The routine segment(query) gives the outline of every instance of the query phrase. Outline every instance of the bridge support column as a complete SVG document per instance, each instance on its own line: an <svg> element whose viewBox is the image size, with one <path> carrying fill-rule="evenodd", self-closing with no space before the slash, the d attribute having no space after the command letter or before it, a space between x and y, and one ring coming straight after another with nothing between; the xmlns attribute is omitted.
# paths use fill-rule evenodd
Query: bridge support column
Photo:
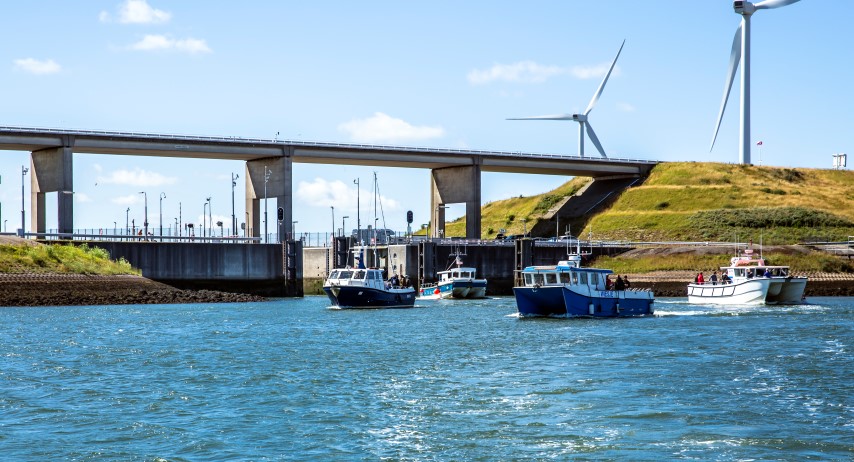
<svg viewBox="0 0 854 462"><path fill-rule="evenodd" d="M435 169L431 170L431 224L430 228L432 237L445 237L445 204L466 203L466 238L475 239L481 239L481 167L478 163L470 166Z"/></svg>
<svg viewBox="0 0 854 462"><path fill-rule="evenodd" d="M263 205L265 190L265 169L268 174L268 178L266 182L266 196L267 200L275 199L277 207L268 213L266 230L270 235L270 242L275 241L278 234L280 240L292 239L293 226L292 199L292 165L293 153L292 148L284 148L284 157L274 157L247 161L245 174L246 182L246 216L247 235L254 237L260 237L265 233ZM283 208L284 216L280 227L277 215L277 208Z"/></svg>
<svg viewBox="0 0 854 462"><path fill-rule="evenodd" d="M73 151L70 145L58 148L51 148L31 152L31 231L39 233L46 233L46 204L45 193L52 192L57 192L58 216L58 233L73 233Z"/></svg>

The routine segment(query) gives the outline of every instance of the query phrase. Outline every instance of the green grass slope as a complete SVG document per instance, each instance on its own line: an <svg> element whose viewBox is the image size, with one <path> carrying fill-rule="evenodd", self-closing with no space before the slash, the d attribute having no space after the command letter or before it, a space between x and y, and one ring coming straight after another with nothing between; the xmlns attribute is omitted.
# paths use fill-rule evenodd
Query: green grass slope
<svg viewBox="0 0 854 462"><path fill-rule="evenodd" d="M140 271L133 268L126 260L112 261L106 251L100 248L91 248L87 246L27 244L16 244L0 243L0 273L54 273L100 275L139 275Z"/></svg>
<svg viewBox="0 0 854 462"><path fill-rule="evenodd" d="M811 240L844 240L854 234L854 171L785 168L714 163L675 162L656 165L644 183L626 190L607 209L585 219L572 233L604 240L661 241L673 240L700 241L749 241L786 245ZM530 229L554 204L583 187L590 179L578 177L550 192L530 197L515 197L486 204L482 209L482 237L491 239L503 228L507 234L521 234L524 228ZM464 236L465 220L461 218L446 225L446 236Z"/></svg>

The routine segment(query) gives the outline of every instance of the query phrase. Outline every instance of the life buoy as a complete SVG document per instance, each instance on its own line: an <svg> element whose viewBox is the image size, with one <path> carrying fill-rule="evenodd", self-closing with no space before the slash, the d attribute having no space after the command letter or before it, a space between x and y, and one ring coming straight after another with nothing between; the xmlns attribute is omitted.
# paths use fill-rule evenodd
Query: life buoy
<svg viewBox="0 0 854 462"><path fill-rule="evenodd" d="M437 287L434 291L433 293L436 294L440 294L440 289Z"/></svg>

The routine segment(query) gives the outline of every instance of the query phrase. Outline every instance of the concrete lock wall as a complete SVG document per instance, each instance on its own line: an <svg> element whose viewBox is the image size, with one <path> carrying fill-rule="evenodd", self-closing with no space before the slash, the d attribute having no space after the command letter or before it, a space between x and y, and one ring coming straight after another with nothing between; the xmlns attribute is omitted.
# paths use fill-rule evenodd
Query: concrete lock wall
<svg viewBox="0 0 854 462"><path fill-rule="evenodd" d="M113 259L123 258L136 268L140 269L144 277L182 289L206 289L274 296L302 296L302 283L298 283L299 290L294 293L287 293L282 244L250 244L245 245L206 243L115 242L98 242L89 244L107 250Z"/></svg>

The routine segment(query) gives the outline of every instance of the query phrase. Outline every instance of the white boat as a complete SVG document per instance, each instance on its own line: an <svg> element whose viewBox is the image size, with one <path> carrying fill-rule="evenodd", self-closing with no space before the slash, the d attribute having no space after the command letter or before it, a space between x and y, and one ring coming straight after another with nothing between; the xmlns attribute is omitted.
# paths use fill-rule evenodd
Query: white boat
<svg viewBox="0 0 854 462"><path fill-rule="evenodd" d="M480 279L476 278L476 268L459 266L445 271L436 272L440 280L434 284L426 284L420 287L421 298L430 299L467 299L484 298L486 294L487 280L482 278Z"/></svg>
<svg viewBox="0 0 854 462"><path fill-rule="evenodd" d="M415 302L415 289L411 287L400 287L384 281L382 270L374 268L345 268L332 270L324 284L323 289L332 304L341 308L412 308Z"/></svg>
<svg viewBox="0 0 854 462"><path fill-rule="evenodd" d="M767 265L763 258L754 256L752 249L745 249L742 255L733 257L729 266L721 267L721 274L727 277L714 283L710 282L688 284L688 302L698 304L801 304L808 277L792 276L788 266ZM728 279L730 283L723 283Z"/></svg>

